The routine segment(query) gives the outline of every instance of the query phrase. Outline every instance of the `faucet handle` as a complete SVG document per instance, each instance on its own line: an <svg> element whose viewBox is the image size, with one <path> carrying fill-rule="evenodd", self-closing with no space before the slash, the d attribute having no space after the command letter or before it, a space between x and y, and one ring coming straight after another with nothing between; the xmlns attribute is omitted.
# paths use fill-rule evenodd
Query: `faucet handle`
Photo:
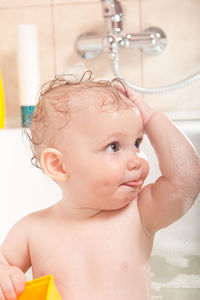
<svg viewBox="0 0 200 300"><path fill-rule="evenodd" d="M121 17L122 15L123 17L123 12L122 7L119 1L115 0L100 0L102 1L103 9L103 14L104 18L111 18L116 16L117 15Z"/></svg>

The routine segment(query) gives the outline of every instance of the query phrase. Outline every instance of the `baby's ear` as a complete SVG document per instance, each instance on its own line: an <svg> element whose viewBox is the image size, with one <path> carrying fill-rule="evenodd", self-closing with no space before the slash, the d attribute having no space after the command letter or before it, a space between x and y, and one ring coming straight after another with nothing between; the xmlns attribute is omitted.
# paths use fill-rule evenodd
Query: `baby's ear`
<svg viewBox="0 0 200 300"><path fill-rule="evenodd" d="M65 171L64 164L62 158L62 154L59 150L52 148L46 148L42 154L41 158L41 162L43 169L47 175L57 182L63 182L67 180L68 176L67 172Z"/></svg>

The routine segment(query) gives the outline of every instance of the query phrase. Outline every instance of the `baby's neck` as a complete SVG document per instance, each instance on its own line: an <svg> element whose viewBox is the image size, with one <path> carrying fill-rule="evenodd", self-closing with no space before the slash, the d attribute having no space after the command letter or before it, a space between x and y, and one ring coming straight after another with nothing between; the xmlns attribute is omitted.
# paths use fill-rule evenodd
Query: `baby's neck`
<svg viewBox="0 0 200 300"><path fill-rule="evenodd" d="M57 214L58 214L63 217L72 219L77 220L86 220L91 218L97 215L102 212L102 210L86 208L77 207L71 206L68 204L62 199L61 201L57 203L54 207L56 215Z"/></svg>

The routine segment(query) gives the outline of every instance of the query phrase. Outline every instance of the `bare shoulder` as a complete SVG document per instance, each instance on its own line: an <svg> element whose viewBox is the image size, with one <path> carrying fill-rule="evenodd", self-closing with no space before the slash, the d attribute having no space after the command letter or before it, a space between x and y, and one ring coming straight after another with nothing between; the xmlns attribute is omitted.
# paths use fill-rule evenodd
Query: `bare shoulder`
<svg viewBox="0 0 200 300"><path fill-rule="evenodd" d="M31 227L33 222L44 221L48 218L51 213L52 208L50 207L45 209L44 209L33 212L25 216L15 224L18 226L23 226L23 228L26 224L27 228Z"/></svg>
<svg viewBox="0 0 200 300"><path fill-rule="evenodd" d="M24 225L26 225L28 229L32 228L32 229L34 228L33 225L38 224L44 223L49 221L50 220L51 220L54 215L53 212L53 206L44 209L33 212L27 215L22 219L18 222L20 223L20 222Z"/></svg>
<svg viewBox="0 0 200 300"><path fill-rule="evenodd" d="M27 215L17 222L11 229L8 233L3 243L0 248L0 252L8 263L14 265L18 267L25 272L27 271L31 264L30 253L29 254L30 246L30 240L35 237L37 233L41 232L41 228L46 226L42 226L48 219L51 212L51 208L42 210L37 211Z"/></svg>
<svg viewBox="0 0 200 300"><path fill-rule="evenodd" d="M30 221L38 220L41 219L45 218L45 219L49 217L52 213L53 215L53 206L50 207L36 211L31 213L26 216L25 215L25 219L29 220Z"/></svg>
<svg viewBox="0 0 200 300"><path fill-rule="evenodd" d="M34 229L35 228L35 224L40 224L44 222L48 219L52 209L50 208L45 209L34 212L29 214L25 216L21 219L12 227L7 236L3 245L7 243L7 242L16 241L20 241L24 243L28 243L29 237L31 233Z"/></svg>

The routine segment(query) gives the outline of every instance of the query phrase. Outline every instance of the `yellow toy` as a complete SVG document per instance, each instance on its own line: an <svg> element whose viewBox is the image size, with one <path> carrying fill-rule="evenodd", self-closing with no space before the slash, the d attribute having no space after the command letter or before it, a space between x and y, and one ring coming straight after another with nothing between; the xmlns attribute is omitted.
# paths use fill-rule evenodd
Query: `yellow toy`
<svg viewBox="0 0 200 300"><path fill-rule="evenodd" d="M0 129L3 128L4 128L5 114L5 106L4 99L3 86L1 78L1 73L0 75Z"/></svg>
<svg viewBox="0 0 200 300"><path fill-rule="evenodd" d="M48 275L44 277L43 277L27 282L26 282L24 291L18 298L18 300L62 300L55 285L53 276L52 275Z"/></svg>

